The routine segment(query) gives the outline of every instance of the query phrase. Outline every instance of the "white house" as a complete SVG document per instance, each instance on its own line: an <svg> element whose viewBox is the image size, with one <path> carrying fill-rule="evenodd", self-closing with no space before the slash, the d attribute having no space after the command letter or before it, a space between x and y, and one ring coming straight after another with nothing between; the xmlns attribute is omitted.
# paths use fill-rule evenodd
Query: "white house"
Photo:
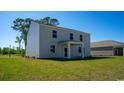
<svg viewBox="0 0 124 93"><path fill-rule="evenodd" d="M27 43L26 56L30 57L41 58L80 58L89 57L90 55L90 35L89 33L81 32L76 30L70 29L65 28L56 26L51 26L40 24L33 22L31 22L30 28L27 37Z"/></svg>

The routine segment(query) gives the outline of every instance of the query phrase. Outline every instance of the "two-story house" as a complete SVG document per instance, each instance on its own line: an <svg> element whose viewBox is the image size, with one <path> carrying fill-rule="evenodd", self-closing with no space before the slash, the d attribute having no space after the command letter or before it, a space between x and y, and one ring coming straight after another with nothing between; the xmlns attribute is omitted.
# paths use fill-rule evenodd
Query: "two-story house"
<svg viewBox="0 0 124 93"><path fill-rule="evenodd" d="M31 22L30 28L27 37L27 43L26 52L26 56L30 57L41 58L80 58L89 57L90 55L90 35L89 33L81 32L76 30L70 29L65 28L56 26L51 26L40 24L33 22Z"/></svg>

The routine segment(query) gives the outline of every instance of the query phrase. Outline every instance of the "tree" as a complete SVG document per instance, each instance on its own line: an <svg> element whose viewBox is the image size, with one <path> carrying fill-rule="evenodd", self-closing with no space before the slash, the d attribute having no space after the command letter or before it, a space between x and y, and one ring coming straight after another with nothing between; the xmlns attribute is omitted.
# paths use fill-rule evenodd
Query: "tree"
<svg viewBox="0 0 124 93"><path fill-rule="evenodd" d="M9 48L8 47L4 47L2 51L3 54L8 54L9 50Z"/></svg>
<svg viewBox="0 0 124 93"><path fill-rule="evenodd" d="M59 21L57 19L49 17L43 17L45 18L38 20L36 20L34 21L40 24L42 24L54 26L59 25Z"/></svg>
<svg viewBox="0 0 124 93"><path fill-rule="evenodd" d="M59 23L57 19L53 18L54 19L50 19L52 20L50 21L53 26L59 25Z"/></svg>
<svg viewBox="0 0 124 93"><path fill-rule="evenodd" d="M48 25L52 25L50 24L51 18L50 17L46 17L42 19L42 23Z"/></svg>
<svg viewBox="0 0 124 93"><path fill-rule="evenodd" d="M54 26L59 25L59 23L57 19L49 17L45 17L45 18L38 20L34 20L30 18L24 18L26 19L20 18L18 18L13 21L13 26L11 27L15 30L20 32L22 39L24 42L25 49L26 49L27 43L27 36L31 22L32 21L34 21L40 24L50 25Z"/></svg>
<svg viewBox="0 0 124 93"><path fill-rule="evenodd" d="M35 20L34 21L40 24L43 24L43 20L42 19L38 20L39 19Z"/></svg>
<svg viewBox="0 0 124 93"><path fill-rule="evenodd" d="M20 52L21 47L21 43L23 38L21 35L20 37L18 36L17 35L15 43L18 43L19 50Z"/></svg>
<svg viewBox="0 0 124 93"><path fill-rule="evenodd" d="M13 22L13 26L11 27L15 30L20 32L23 40L24 40L24 43L26 49L27 43L27 36L30 25L31 21L34 21L32 19L28 18L24 19L20 18L15 19Z"/></svg>
<svg viewBox="0 0 124 93"><path fill-rule="evenodd" d="M0 47L0 54L2 54L2 49Z"/></svg>

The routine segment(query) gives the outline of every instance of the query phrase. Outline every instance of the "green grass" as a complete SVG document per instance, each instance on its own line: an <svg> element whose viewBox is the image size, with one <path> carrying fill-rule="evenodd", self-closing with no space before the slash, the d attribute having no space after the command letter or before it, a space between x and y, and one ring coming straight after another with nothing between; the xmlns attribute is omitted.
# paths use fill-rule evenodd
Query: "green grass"
<svg viewBox="0 0 124 93"><path fill-rule="evenodd" d="M12 56L12 58L8 58L8 56L6 55L0 55L0 80L124 80L124 57L95 57L91 58L74 60L56 59L28 59L17 56Z"/></svg>

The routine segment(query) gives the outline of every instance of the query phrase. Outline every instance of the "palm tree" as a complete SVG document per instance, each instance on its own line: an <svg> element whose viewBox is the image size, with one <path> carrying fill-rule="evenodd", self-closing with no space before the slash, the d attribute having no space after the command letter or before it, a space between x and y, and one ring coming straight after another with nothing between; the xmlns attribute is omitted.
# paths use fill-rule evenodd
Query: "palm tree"
<svg viewBox="0 0 124 93"><path fill-rule="evenodd" d="M21 44L23 37L22 36L18 37L17 35L15 43L18 43L19 47L18 45L19 51L20 53Z"/></svg>

